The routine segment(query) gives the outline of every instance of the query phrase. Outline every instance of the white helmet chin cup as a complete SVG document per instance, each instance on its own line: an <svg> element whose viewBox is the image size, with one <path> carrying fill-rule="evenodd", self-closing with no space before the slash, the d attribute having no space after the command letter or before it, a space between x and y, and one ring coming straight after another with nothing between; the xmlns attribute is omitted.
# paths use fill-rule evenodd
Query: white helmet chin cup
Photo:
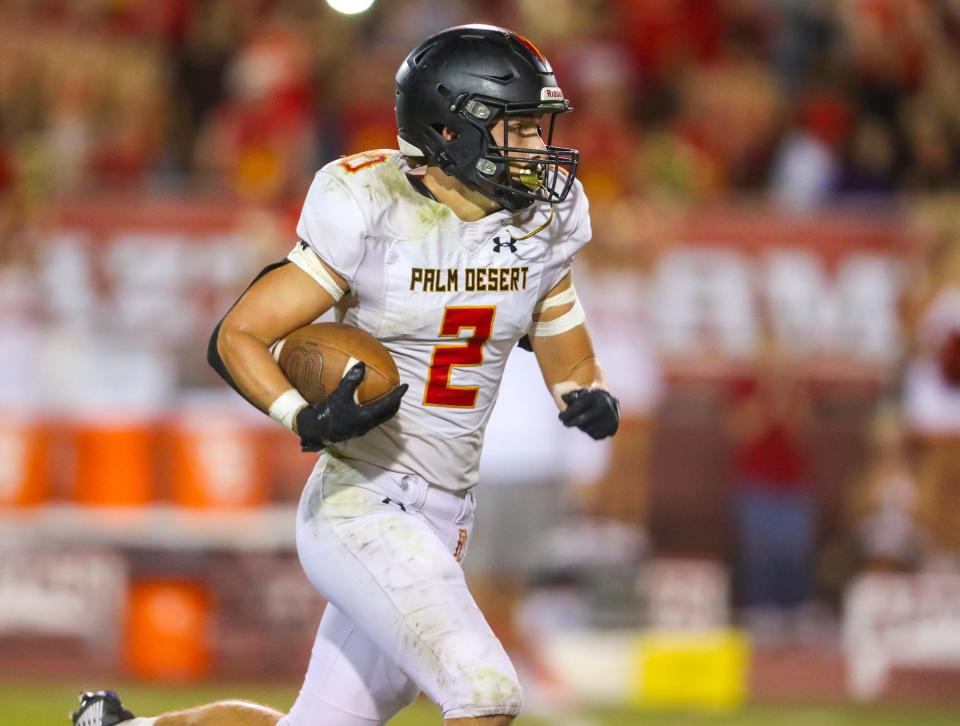
<svg viewBox="0 0 960 726"><path fill-rule="evenodd" d="M398 148L402 155L410 157L426 157L426 154L422 150L398 136Z"/></svg>

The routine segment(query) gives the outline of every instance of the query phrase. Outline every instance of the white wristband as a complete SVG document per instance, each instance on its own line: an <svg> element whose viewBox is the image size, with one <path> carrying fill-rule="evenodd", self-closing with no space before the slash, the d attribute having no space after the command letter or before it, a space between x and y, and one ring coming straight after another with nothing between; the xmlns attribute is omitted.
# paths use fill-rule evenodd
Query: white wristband
<svg viewBox="0 0 960 726"><path fill-rule="evenodd" d="M295 424L296 417L300 410L309 404L297 390L290 388L275 399L269 408L269 413L270 417L277 421L292 432L296 433Z"/></svg>

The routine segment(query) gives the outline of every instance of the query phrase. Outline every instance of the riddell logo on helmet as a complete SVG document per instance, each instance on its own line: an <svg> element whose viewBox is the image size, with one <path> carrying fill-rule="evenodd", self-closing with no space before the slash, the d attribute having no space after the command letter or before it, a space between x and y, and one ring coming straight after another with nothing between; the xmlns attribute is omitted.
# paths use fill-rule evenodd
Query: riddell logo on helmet
<svg viewBox="0 0 960 726"><path fill-rule="evenodd" d="M541 89L541 101L550 100L563 100L564 96L562 90L558 87L545 87Z"/></svg>

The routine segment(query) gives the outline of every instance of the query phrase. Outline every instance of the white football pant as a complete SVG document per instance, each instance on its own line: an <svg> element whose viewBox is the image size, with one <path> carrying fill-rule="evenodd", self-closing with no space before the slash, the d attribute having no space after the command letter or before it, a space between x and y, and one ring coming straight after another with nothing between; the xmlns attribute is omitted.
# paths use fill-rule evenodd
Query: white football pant
<svg viewBox="0 0 960 726"><path fill-rule="evenodd" d="M311 583L329 602L321 621L300 695L280 726L364 726L386 723L395 713L413 701L421 689L440 707L445 719L519 713L521 702L520 686L513 665L469 593L460 564L473 524L474 494L453 493L428 486L421 477L387 471L355 460L339 459L324 453L307 483L299 505L296 529L299 559Z"/></svg>

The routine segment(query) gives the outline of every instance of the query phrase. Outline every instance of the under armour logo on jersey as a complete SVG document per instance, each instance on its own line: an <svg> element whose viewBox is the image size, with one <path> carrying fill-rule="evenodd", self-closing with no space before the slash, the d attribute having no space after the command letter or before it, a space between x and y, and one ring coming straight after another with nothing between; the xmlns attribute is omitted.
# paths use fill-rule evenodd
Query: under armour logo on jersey
<svg viewBox="0 0 960 726"><path fill-rule="evenodd" d="M507 239L510 241L505 242L501 242L499 235L498 237L494 238L494 252L499 253L503 247L507 247L513 253L517 253L516 241L512 237Z"/></svg>

